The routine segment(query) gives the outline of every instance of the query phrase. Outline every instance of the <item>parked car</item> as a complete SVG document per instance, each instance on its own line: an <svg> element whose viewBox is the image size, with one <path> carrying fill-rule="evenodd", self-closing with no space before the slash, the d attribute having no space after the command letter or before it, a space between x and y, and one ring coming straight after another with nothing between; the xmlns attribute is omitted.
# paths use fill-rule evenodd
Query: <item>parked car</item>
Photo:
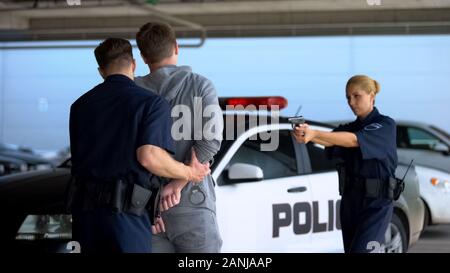
<svg viewBox="0 0 450 273"><path fill-rule="evenodd" d="M0 155L0 176L5 175L11 174L19 172L26 171L28 168L27 164L24 161L11 157Z"/></svg>
<svg viewBox="0 0 450 273"><path fill-rule="evenodd" d="M49 169L53 167L52 161L46 159L39 155L33 153L31 149L26 148L22 148L19 146L8 144L0 143L0 156L3 156L16 159L26 163L27 167L27 170L32 170Z"/></svg>
<svg viewBox="0 0 450 273"><path fill-rule="evenodd" d="M416 171L420 184L420 195L424 202L425 209L424 210L424 230L428 225L443 224L450 224L450 174L439 170L422 166L416 166Z"/></svg>
<svg viewBox="0 0 450 273"><path fill-rule="evenodd" d="M285 118L267 123L251 122L253 117L262 118L267 114L230 113L226 112L224 118L227 133L232 126L233 137L226 136L212 166L212 174L217 183L216 191L218 224L222 235L224 252L343 252L339 212L340 204L340 197L338 193L338 177L333 165L324 155L324 147L316 144L298 144L291 135L292 127ZM0 241L4 248L20 251L41 251L62 252L67 251L67 243L71 240L70 215L65 214L64 203L64 192L70 177L70 159L55 170L46 170L14 175L0 179L0 213L4 224L0 225ZM406 177L406 188L399 200L395 202L394 215L386 234L386 248L388 252L406 252L409 246L417 241L423 226L423 204L419 196L419 186L416 174L413 167ZM312 127L324 130L331 130L330 126L309 120ZM397 170L397 176L403 176L406 171L406 166L401 164ZM264 148L278 137L278 145L272 150ZM266 135L275 137L267 140Z"/></svg>

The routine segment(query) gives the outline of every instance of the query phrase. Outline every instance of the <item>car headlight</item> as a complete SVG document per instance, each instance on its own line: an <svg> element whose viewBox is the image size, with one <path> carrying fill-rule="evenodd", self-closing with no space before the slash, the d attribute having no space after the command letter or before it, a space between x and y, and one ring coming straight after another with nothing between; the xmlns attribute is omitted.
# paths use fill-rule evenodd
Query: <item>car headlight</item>
<svg viewBox="0 0 450 273"><path fill-rule="evenodd" d="M450 181L433 177L433 178L430 179L430 183L437 188L438 188L442 190L446 193L450 193Z"/></svg>

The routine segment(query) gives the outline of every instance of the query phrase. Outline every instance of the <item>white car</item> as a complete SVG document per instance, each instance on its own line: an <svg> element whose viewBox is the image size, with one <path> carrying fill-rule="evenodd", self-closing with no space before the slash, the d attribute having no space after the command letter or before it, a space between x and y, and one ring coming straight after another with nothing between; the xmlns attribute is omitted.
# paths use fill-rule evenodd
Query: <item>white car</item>
<svg viewBox="0 0 450 273"><path fill-rule="evenodd" d="M424 230L427 225L438 224L450 224L450 218L450 137L448 133L438 127L424 123L407 121L397 121L397 137L398 155L402 160L407 161L414 159L416 166L416 171L419 178L420 188L420 194L425 204L424 217Z"/></svg>
<svg viewBox="0 0 450 273"><path fill-rule="evenodd" d="M450 224L450 175L449 173L426 167L422 166L416 166L416 171L420 184L420 195L423 200L425 205L424 216L424 229L427 225L440 224Z"/></svg>

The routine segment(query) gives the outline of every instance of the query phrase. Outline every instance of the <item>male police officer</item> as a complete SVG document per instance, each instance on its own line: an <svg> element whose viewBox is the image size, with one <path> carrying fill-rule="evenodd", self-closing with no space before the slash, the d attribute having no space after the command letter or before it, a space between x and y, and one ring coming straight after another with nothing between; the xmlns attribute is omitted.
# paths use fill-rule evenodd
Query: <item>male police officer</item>
<svg viewBox="0 0 450 273"><path fill-rule="evenodd" d="M213 85L208 79L192 72L191 68L186 66L176 66L178 57L178 47L173 29L169 25L161 23L148 23L141 27L137 35L137 42L141 55L151 71L149 75L134 79L138 85L154 91L168 100L172 108L172 115L175 120L174 127L182 120L181 137L176 137L175 150L175 158L180 161L185 161L193 147L201 163L210 161L220 148L223 126L223 119L221 110L219 106L217 94ZM157 221L156 232L165 229L161 226L166 222L165 233L153 236L152 245L155 252L219 252L222 244L216 219L214 182L209 174L198 186L185 180L174 180L167 184L161 191L161 209L165 211L162 215L163 220ZM178 134L178 127L171 131ZM178 115L183 115L180 119Z"/></svg>
<svg viewBox="0 0 450 273"><path fill-rule="evenodd" d="M151 224L146 206L151 195L152 186L150 182L153 175L189 180L200 181L209 173L209 166L200 164L193 153L189 167L176 161L167 153L173 151L173 145L170 134L171 122L168 102L160 97L138 86L133 82L135 66L130 43L125 39L108 38L95 49L95 54L99 67L99 71L105 81L83 95L72 104L70 115L70 136L72 160L72 174L75 179L71 205L73 216L73 236L80 244L82 252L151 252Z"/></svg>

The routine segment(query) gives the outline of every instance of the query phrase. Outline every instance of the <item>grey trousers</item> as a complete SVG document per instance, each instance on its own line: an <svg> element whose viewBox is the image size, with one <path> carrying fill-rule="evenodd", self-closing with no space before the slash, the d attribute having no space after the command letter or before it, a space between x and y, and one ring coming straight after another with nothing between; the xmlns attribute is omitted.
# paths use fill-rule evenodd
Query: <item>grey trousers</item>
<svg viewBox="0 0 450 273"><path fill-rule="evenodd" d="M222 243L215 213L207 209L193 209L192 212L180 213L174 214L174 213L162 215L165 226L166 232L155 235L152 236L152 253L219 253L221 249Z"/></svg>

